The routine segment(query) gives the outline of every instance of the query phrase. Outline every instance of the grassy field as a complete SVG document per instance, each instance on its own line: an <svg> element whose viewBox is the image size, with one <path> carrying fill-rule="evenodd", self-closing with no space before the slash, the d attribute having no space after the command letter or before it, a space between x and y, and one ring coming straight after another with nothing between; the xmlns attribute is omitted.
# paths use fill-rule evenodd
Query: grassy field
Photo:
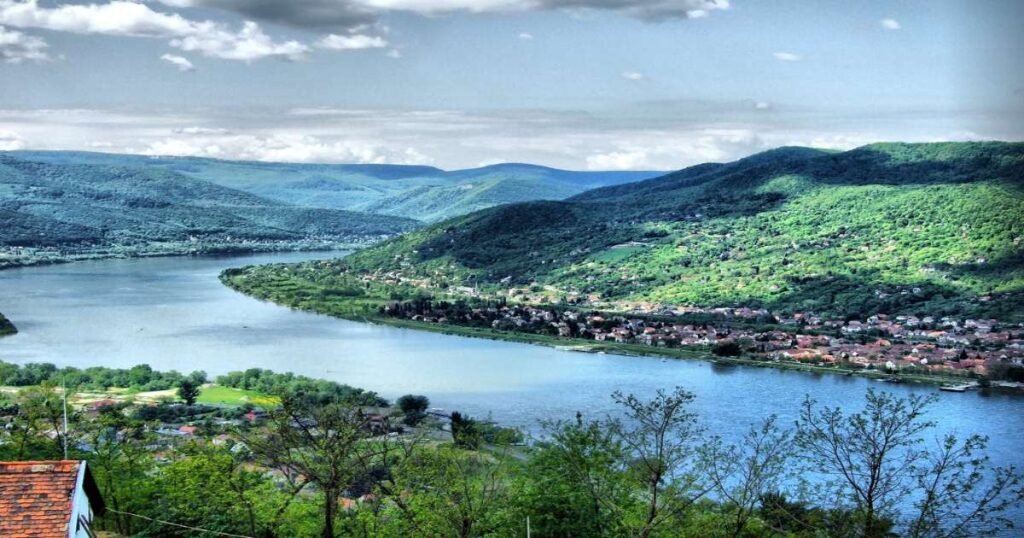
<svg viewBox="0 0 1024 538"><path fill-rule="evenodd" d="M275 403L278 399L253 391L232 388L210 384L202 387L197 403L210 405L225 406L240 406L248 403L261 406Z"/></svg>
<svg viewBox="0 0 1024 538"><path fill-rule="evenodd" d="M82 406L102 400L133 401L139 403L153 403L165 400L179 401L176 389L171 389L159 391L135 392L124 388L111 387L102 391L77 391L69 395L69 401L72 406ZM258 406L269 406L277 404L279 399L258 392L227 387L214 384L207 384L202 387L197 403L206 405L236 407L249 403ZM20 391L38 387L34 386L0 386L0 393L12 396ZM60 391L59 387L55 390Z"/></svg>

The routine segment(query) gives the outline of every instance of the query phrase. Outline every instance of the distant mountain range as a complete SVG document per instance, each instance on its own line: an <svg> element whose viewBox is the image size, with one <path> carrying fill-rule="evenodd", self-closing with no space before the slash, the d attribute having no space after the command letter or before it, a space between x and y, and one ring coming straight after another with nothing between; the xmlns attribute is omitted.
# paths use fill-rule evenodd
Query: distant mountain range
<svg viewBox="0 0 1024 538"><path fill-rule="evenodd" d="M974 316L1024 320L1024 143L877 144L839 153L806 148L779 148L730 163L698 165L654 179L588 191L567 200L513 204L480 211L417 230L356 254L311 280L330 277L330 271L379 275L391 281L426 282L440 290L461 286L495 290L520 288L555 301L566 299L615 306L641 302L680 305L761 307L863 318L875 313Z"/></svg>
<svg viewBox="0 0 1024 538"><path fill-rule="evenodd" d="M422 224L410 219L331 209L308 208L269 199L186 176L165 168L58 162L36 162L23 155L0 154L0 245L21 246L104 245L147 242L205 240L236 242L248 240L289 241L310 239L357 240L391 235L415 228Z"/></svg>
<svg viewBox="0 0 1024 538"><path fill-rule="evenodd" d="M501 164L466 170L446 171L427 166L300 164L233 161L186 157L157 157L79 152L22 151L10 154L22 159L61 165L82 164L127 167L167 171L293 205L406 217L426 222L433 222L502 204L540 200L561 200L595 188L618 185L659 176L665 172L574 172L526 164Z"/></svg>

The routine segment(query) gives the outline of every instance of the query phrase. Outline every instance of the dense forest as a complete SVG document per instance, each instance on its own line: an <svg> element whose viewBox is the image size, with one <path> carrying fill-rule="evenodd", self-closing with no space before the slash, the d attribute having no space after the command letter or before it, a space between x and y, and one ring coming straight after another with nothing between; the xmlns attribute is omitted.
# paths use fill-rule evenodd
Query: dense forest
<svg viewBox="0 0 1024 538"><path fill-rule="evenodd" d="M0 365L0 383L18 383L17 389L0 392L0 460L60 459L66 446L72 458L87 460L108 509L97 519L100 528L117 536L194 536L200 532L255 537L496 537L535 536L638 537L932 537L961 538L990 535L1010 529L1024 494L1022 478L1014 469L989 464L984 437L947 435L935 444L936 425L927 417L935 396L902 398L869 389L859 409L836 409L808 398L791 412L792 424L769 415L740 438L724 440L708 433L703 418L693 411L694 394L679 388L642 396L619 393L609 395L619 409L613 416L574 415L551 420L532 443L463 413L430 414L428 396L408 394L391 405L365 390L256 369L221 376L216 382L268 391L260 401L218 406L194 402L205 374L159 373L141 365L128 369L57 369L51 365ZM115 397L73 404L64 427L64 398L57 377L66 385L68 401L77 402L103 384L118 383ZM174 381L179 391L158 401L135 401L136 391Z"/></svg>
<svg viewBox="0 0 1024 538"><path fill-rule="evenodd" d="M515 204L489 209L412 232L333 264L322 264L305 274L315 286L346 274L411 283L433 294L462 287L497 294L521 294L540 301L579 301L612 308L643 302L680 305L761 307L784 312L810 311L839 318L862 319L878 313L1024 320L1024 143L877 144L839 153L803 148L780 148L731 163L698 165L660 178L590 191L565 201Z"/></svg>
<svg viewBox="0 0 1024 538"><path fill-rule="evenodd" d="M314 164L231 161L189 157L157 157L75 152L24 151L12 153L26 159L55 164L86 164L142 168L159 171L167 171L290 204L308 207L339 209L411 218L429 223L503 204L539 200L560 200L596 188L652 178L663 173L638 171L578 172L525 164L500 164L471 169L448 171L426 166L363 164Z"/></svg>
<svg viewBox="0 0 1024 538"><path fill-rule="evenodd" d="M131 167L90 164L51 164L0 154L0 229L5 230L0 239L0 246L81 248L100 245L127 245L145 242L182 242L212 240L241 243L247 241L295 241L313 239L352 241L391 235L415 228L419 223L410 219L338 210L309 208L272 200L159 168Z"/></svg>

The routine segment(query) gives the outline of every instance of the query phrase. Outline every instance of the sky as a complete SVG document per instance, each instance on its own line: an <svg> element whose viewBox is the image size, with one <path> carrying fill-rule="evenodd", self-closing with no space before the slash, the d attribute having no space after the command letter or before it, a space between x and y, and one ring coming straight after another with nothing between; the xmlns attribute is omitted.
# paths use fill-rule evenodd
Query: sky
<svg viewBox="0 0 1024 538"><path fill-rule="evenodd" d="M727 161L785 144L846 149L878 141L1024 140L1023 2L1016 0L813 0L199 0L95 1L0 0L0 150L51 149L299 162L426 164L452 169L506 162L527 162L570 169L611 170L669 170L709 161Z"/></svg>

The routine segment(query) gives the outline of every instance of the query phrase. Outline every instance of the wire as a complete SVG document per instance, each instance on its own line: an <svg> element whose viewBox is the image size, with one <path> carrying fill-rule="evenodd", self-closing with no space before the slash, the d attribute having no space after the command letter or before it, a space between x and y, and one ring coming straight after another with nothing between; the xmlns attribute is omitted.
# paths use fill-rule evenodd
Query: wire
<svg viewBox="0 0 1024 538"><path fill-rule="evenodd" d="M250 536L229 533L205 529L152 518L134 513L120 511L109 508L105 511L134 517L162 524L216 535L237 538L254 538Z"/></svg>

